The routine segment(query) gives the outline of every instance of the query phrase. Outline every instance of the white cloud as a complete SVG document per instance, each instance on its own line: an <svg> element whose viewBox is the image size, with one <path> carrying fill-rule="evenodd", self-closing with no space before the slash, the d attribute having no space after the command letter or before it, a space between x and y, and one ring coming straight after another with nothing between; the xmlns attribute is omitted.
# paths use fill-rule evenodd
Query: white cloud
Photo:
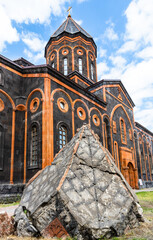
<svg viewBox="0 0 153 240"><path fill-rule="evenodd" d="M65 12L65 3L67 3L71 1L69 0L55 0L57 1L51 0L12 0L14 1L8 0L0 0L0 48L1 52L4 49L6 42L11 44L11 43L15 41L19 41L19 34L16 29L13 25L13 21L16 23L24 23L28 24L31 23L35 24L38 23L43 24L50 23L51 15L60 16L62 13L62 11Z"/></svg>
<svg viewBox="0 0 153 240"><path fill-rule="evenodd" d="M77 0L78 3L81 3L87 1L89 0Z"/></svg>
<svg viewBox="0 0 153 240"><path fill-rule="evenodd" d="M132 99L136 105L135 112L135 120L139 122L147 128L153 132L153 127L152 123L153 119L153 19L153 0L132 0L125 12L125 16L127 20L125 27L125 31L123 34L123 40L118 47L110 57L105 58L105 64L99 62L99 66L103 67L103 71L102 69L98 71L99 78L110 79L121 79L124 85ZM113 66L111 69L109 66L109 61L112 61ZM107 65L108 69L105 71ZM107 32L109 36L109 32Z"/></svg>
<svg viewBox="0 0 153 240"><path fill-rule="evenodd" d="M135 41L127 41L119 48L118 53L122 54L120 53L126 53L130 51L131 51L131 52L136 50L137 48L138 50L138 46Z"/></svg>
<svg viewBox="0 0 153 240"><path fill-rule="evenodd" d="M10 44L15 41L18 41L19 40L19 36L16 29L13 26L12 28L11 22L9 18L1 5L0 6L0 51L2 51L5 47L5 42L9 43Z"/></svg>
<svg viewBox="0 0 153 240"><path fill-rule="evenodd" d="M106 56L107 50L102 48L101 46L98 52L99 57L102 58Z"/></svg>
<svg viewBox="0 0 153 240"><path fill-rule="evenodd" d="M101 62L97 64L97 73L100 80L102 79L105 73L109 71L109 68L105 62Z"/></svg>
<svg viewBox="0 0 153 240"><path fill-rule="evenodd" d="M82 20L78 20L74 19L75 21L78 25L82 25L83 21Z"/></svg>
<svg viewBox="0 0 153 240"><path fill-rule="evenodd" d="M138 57L142 59L148 59L153 58L153 44L152 46L144 48L144 49L136 53L136 57Z"/></svg>
<svg viewBox="0 0 153 240"><path fill-rule="evenodd" d="M27 49L24 49L24 53L27 59L31 62L35 64L36 64L41 60L42 63L45 63L44 52L44 50L40 51L42 52L34 53L32 52Z"/></svg>
<svg viewBox="0 0 153 240"><path fill-rule="evenodd" d="M26 34L22 33L22 40L31 50L35 52L42 51L42 48L43 50L46 44L46 41L40 39L38 35L34 33L30 32Z"/></svg>
<svg viewBox="0 0 153 240"><path fill-rule="evenodd" d="M70 2L70 0L55 0L57 1L51 0L21 0L12 0L14 1L6 0L0 0L0 5L2 5L10 19L13 20L14 20L18 23L34 23L38 22L42 24L43 23L49 22L51 13L52 15L59 16L62 12L63 9L64 11L64 6L66 2Z"/></svg>
<svg viewBox="0 0 153 240"><path fill-rule="evenodd" d="M107 28L104 34L104 37L112 41L117 40L118 40L118 37L117 32L116 34L113 28L113 26L111 26Z"/></svg>
<svg viewBox="0 0 153 240"><path fill-rule="evenodd" d="M126 59L121 56L117 55L119 56L112 56L114 55L110 56L109 58L112 62L114 66L118 68L122 68L125 67L126 61Z"/></svg>
<svg viewBox="0 0 153 240"><path fill-rule="evenodd" d="M126 39L130 39L136 42L142 41L144 44L148 44L149 43L153 44L153 36L152 32L153 26L153 1L151 0L132 0L132 1L125 12L126 18L127 16L126 33Z"/></svg>

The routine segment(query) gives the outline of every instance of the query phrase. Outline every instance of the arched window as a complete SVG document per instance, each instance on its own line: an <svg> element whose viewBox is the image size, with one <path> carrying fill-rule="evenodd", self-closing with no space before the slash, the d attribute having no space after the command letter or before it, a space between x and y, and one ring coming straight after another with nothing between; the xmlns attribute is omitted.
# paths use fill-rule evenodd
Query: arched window
<svg viewBox="0 0 153 240"><path fill-rule="evenodd" d="M67 58L64 58L64 75L67 75L68 73Z"/></svg>
<svg viewBox="0 0 153 240"><path fill-rule="evenodd" d="M54 68L54 61L51 65L52 68Z"/></svg>
<svg viewBox="0 0 153 240"><path fill-rule="evenodd" d="M94 72L93 63L91 63L91 77L92 81L94 77Z"/></svg>
<svg viewBox="0 0 153 240"><path fill-rule="evenodd" d="M118 145L116 141L114 143L114 157L116 165L119 169L120 166L119 165L118 150Z"/></svg>
<svg viewBox="0 0 153 240"><path fill-rule="evenodd" d="M79 71L82 75L82 58L79 58L78 61L79 67Z"/></svg>
<svg viewBox="0 0 153 240"><path fill-rule="evenodd" d="M4 169L3 168L3 163L4 149L4 130L2 126L0 124L0 170Z"/></svg>
<svg viewBox="0 0 153 240"><path fill-rule="evenodd" d="M61 149L66 145L67 141L67 129L64 125L60 125L59 128L59 149Z"/></svg>
<svg viewBox="0 0 153 240"><path fill-rule="evenodd" d="M120 127L121 137L121 141L124 145L125 144L127 143L126 136L126 127L125 123L123 119L120 119Z"/></svg>
<svg viewBox="0 0 153 240"><path fill-rule="evenodd" d="M31 155L30 162L30 166L37 166L38 164L38 128L36 124L34 124L31 129Z"/></svg>

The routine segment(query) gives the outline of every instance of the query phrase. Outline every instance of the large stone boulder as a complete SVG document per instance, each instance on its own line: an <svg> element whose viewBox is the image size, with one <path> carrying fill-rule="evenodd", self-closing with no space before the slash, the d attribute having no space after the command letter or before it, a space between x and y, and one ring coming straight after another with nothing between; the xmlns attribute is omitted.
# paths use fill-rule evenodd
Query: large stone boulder
<svg viewBox="0 0 153 240"><path fill-rule="evenodd" d="M97 137L88 125L84 125L67 145L56 155L52 165L39 172L27 185L22 196L20 204L15 213L15 220L17 224L17 231L19 236L34 236L39 234L45 237L50 237L77 236L77 239L98 239L102 237L109 237L122 235L126 228L132 228L139 225L139 221L143 221L142 210L139 204L136 196L131 188L128 184L115 164L113 158L109 152L102 146Z"/></svg>

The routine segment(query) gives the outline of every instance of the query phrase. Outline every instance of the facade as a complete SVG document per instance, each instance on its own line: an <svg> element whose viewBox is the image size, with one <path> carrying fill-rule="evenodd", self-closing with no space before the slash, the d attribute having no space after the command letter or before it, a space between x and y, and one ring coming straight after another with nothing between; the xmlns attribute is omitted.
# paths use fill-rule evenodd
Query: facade
<svg viewBox="0 0 153 240"><path fill-rule="evenodd" d="M109 151L112 155L117 166L121 171L125 178L133 188L138 188L142 183L144 187L153 185L153 133L149 131L138 123L134 123L134 116L133 112L134 104L132 100L120 80L104 80L98 81L96 65L97 50L96 45L92 37L73 20L70 15L51 37L46 46L45 51L46 64L37 66L22 58L12 61L0 55L0 183L25 183L35 174L40 170L51 164L55 156L75 134L78 128L80 128L84 123L88 123L97 135L102 143Z"/></svg>

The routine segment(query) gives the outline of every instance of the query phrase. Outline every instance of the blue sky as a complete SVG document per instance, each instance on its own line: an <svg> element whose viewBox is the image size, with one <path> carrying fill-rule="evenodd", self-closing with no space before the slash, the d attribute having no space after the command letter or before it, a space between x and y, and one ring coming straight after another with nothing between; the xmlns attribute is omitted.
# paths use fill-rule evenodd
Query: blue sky
<svg viewBox="0 0 153 240"><path fill-rule="evenodd" d="M135 115L135 120L153 132L153 0L64 0L0 0L0 53L12 60L23 57L35 64L41 64L45 63L44 54L44 48L51 35L61 24L67 18L67 8L72 5L71 15L94 39L97 45L98 53L97 63L98 69L98 79L121 79L128 92L136 105L134 109Z"/></svg>

